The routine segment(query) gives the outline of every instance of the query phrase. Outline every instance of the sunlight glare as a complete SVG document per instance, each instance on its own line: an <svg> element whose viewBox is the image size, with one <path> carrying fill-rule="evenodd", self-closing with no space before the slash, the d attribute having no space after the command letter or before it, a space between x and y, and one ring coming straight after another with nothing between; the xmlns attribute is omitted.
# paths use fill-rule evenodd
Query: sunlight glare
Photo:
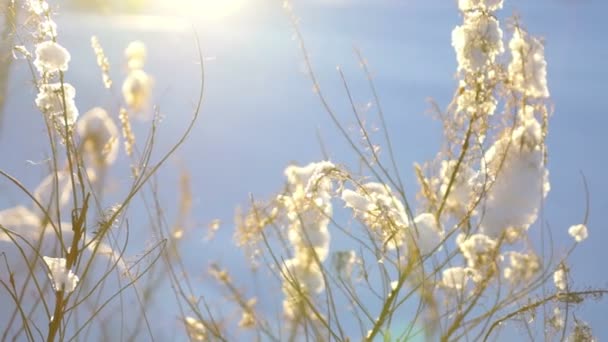
<svg viewBox="0 0 608 342"><path fill-rule="evenodd" d="M188 17L192 19L212 20L214 21L219 20L223 20L236 15L245 7L247 0L176 0L172 2L181 16Z"/></svg>

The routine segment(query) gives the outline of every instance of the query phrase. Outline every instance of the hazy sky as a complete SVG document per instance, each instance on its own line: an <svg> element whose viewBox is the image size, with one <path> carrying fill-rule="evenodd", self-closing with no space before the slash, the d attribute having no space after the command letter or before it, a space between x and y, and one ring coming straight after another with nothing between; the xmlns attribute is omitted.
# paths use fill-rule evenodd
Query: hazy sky
<svg viewBox="0 0 608 342"><path fill-rule="evenodd" d="M242 8L236 7L238 0L231 0L235 8L214 9L222 14L187 12L193 24L171 16L160 21L151 18L103 17L61 10L57 19L61 42L71 51L72 61L66 77L77 89L76 102L82 112L94 106L117 107L116 94L102 94L100 76L88 41L93 33L98 36L111 62L113 79L119 83L124 76L122 52L130 40L139 39L147 43L149 58L146 68L155 78L155 100L164 116L157 147L162 150L175 140L190 116L199 83L192 26L198 34L206 60L206 92L202 115L191 137L160 174L162 201L170 209L175 202L178 172L183 167L191 173L195 197L193 217L200 228L216 217L223 221L217 244L203 244L201 229L192 232L192 241L186 244L186 256L193 271L204 273L210 256L239 270L242 255L235 255L231 246L233 208L246 204L250 192L263 199L280 190L284 182L282 171L291 161L303 164L323 158L316 134L322 136L333 162L354 165L356 159L323 111L303 70L303 60L279 1L264 0L245 2ZM454 93L456 61L450 42L452 28L461 21L453 0L385 0L381 1L305 0L293 2L320 84L345 126L354 124L335 66L342 66L360 106L372 99L351 47L360 47L373 70L406 187L412 200L417 188L411 165L433 159L440 143L440 125L426 114L429 96L445 107ZM569 226L581 222L584 212L584 193L580 173L586 175L591 194L589 229L591 237L571 257L575 288L608 286L606 268L608 235L602 214L608 209L607 154L608 98L606 91L608 50L606 43L608 3L586 0L507 0L501 18L517 13L531 33L544 37L553 109L548 137L551 190L544 211L545 222L550 225L557 251L562 253L571 241L566 231ZM22 175L25 184L34 187L44 171L24 161L43 160L44 140L37 141L42 126L32 122L34 94L22 91L29 78L25 65L15 63L3 131L0 135L0 168ZM589 302L576 316L590 323L600 341L608 337L604 316L608 315L608 304ZM136 133L145 134L146 122L135 123ZM160 4L153 15L163 15L169 6ZM13 204L16 199L3 195L0 203ZM109 188L117 190L128 180L118 180ZM179 15L179 1L172 1ZM9 191L3 182L0 191ZM168 208L168 217L176 213ZM8 127L22 127L26 132ZM118 162L125 167L125 157Z"/></svg>

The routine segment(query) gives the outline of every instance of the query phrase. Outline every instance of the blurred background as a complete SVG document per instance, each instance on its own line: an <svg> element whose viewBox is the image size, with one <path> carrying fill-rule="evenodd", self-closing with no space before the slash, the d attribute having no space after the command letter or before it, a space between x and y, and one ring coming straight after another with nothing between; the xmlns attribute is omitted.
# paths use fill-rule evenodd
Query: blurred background
<svg viewBox="0 0 608 342"><path fill-rule="evenodd" d="M127 73L123 50L132 40L143 40L149 52L145 70L154 77L153 103L163 117L156 143L158 157L178 139L192 115L200 81L195 39L201 42L206 70L204 105L192 135L158 174L160 201L170 222L177 214L178 184L182 170L190 173L194 197L192 216L182 247L187 266L202 295L220 297L220 289L208 283L207 266L213 261L228 266L236 281L255 285L247 292L264 289L263 277L250 283L243 254L232 243L234 208L247 205L250 193L261 199L269 197L284 185L283 169L290 163L306 164L324 158L319 139L333 162L356 166L357 159L323 110L304 69L303 58L280 0L133 0L125 1L85 0L54 1L60 43L70 51L72 58L66 78L77 90L76 101L81 113L98 105L116 114L121 103L120 86ZM449 103L457 83L455 55L451 46L451 30L462 21L453 0L293 0L294 7L321 86L343 124L354 131L356 123L335 68L342 66L358 104L364 107L373 99L352 47L361 48L374 75L405 186L412 201L417 190L412 164L433 159L441 144L441 125L428 114L430 97L443 108ZM563 254L571 243L567 228L584 220L585 196L581 174L588 180L591 195L589 237L571 257L572 278L575 289L607 287L608 233L603 215L608 209L607 151L608 99L606 92L608 50L606 42L608 3L590 0L507 0L500 19L517 14L531 33L545 38L551 101L554 107L548 138L551 190L542 214L551 231L557 254ZM31 189L45 176L48 148L43 125L34 103L35 95L27 62L12 59L11 48L20 38L6 34L10 18L4 17L0 63L0 168L16 176ZM607 302L588 302L575 311L577 317L589 323L599 340L608 339ZM155 239L148 230L143 208L135 207L131 213L133 253ZM105 92L90 40L96 34L111 64L110 74L116 86ZM122 154L106 189L118 199L129 182L128 158ZM159 301L157 311L170 318L157 327L165 337L180 337L177 311L169 302ZM0 209L11 206L25 199L8 182L0 181ZM262 310L275 311L281 299L269 293L258 296ZM151 122L144 120L134 120L135 134L142 143ZM221 227L213 243L206 242L207 225L218 218ZM369 125L379 124L372 108L367 114Z"/></svg>

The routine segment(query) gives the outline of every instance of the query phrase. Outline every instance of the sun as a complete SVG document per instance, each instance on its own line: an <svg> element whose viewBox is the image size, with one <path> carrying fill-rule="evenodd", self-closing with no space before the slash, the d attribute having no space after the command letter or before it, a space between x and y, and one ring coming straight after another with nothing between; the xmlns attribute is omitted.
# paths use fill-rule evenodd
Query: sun
<svg viewBox="0 0 608 342"><path fill-rule="evenodd" d="M243 10L248 0L168 0L170 1L165 0L164 2L169 4L179 15L193 19L206 20L223 20L236 15Z"/></svg>

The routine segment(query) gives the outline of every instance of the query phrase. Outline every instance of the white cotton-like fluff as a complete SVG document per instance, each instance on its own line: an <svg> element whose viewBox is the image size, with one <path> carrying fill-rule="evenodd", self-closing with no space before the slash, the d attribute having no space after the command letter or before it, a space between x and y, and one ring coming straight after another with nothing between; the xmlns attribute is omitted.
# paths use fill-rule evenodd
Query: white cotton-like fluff
<svg viewBox="0 0 608 342"><path fill-rule="evenodd" d="M57 36L57 26L55 22L51 19L50 15L50 8L46 0L26 0L26 8L32 15L30 18L32 23L37 25L36 33L34 31L34 36L36 40L40 40L49 39L50 41L54 40ZM42 74L42 71L39 72Z"/></svg>
<svg viewBox="0 0 608 342"><path fill-rule="evenodd" d="M333 211L330 192L332 187L331 179L327 176L329 172L335 168L335 164L326 161L311 163L303 167L293 165L286 168L285 172L291 193L287 195L279 196L279 200L285 207L289 223L288 230L288 238L294 249L294 257L310 261L314 256L312 252L316 253L319 260L324 261L329 253L330 237L328 227Z"/></svg>
<svg viewBox="0 0 608 342"><path fill-rule="evenodd" d="M307 193L311 193L312 191L319 190L324 192L329 190L331 187L331 181L325 177L332 170L337 167L330 161L321 161L319 162L314 162L302 167L291 165L286 168L284 172L292 191L294 191L299 187Z"/></svg>
<svg viewBox="0 0 608 342"><path fill-rule="evenodd" d="M577 224L579 225L574 225L569 228L568 231L569 235L570 235L574 238L576 242L581 242L586 239L587 239L588 235L588 231L586 226L582 224Z"/></svg>
<svg viewBox="0 0 608 342"><path fill-rule="evenodd" d="M505 267L504 272L504 278L513 284L517 284L531 280L534 275L541 269L540 259L535 253L523 253L511 251L506 253L509 261L509 266Z"/></svg>
<svg viewBox="0 0 608 342"><path fill-rule="evenodd" d="M43 113L47 115L60 125L63 125L67 119L67 125L70 126L74 123L77 118L79 113L74 100L76 92L73 86L67 83L63 83L63 93L62 91L62 83L54 83L50 84L45 84L40 87L40 91L35 100L36 105ZM65 99L65 118L64 115L64 97Z"/></svg>
<svg viewBox="0 0 608 342"><path fill-rule="evenodd" d="M49 12L49 6L46 0L27 0L27 8L30 12L39 16L41 16Z"/></svg>
<svg viewBox="0 0 608 342"><path fill-rule="evenodd" d="M449 195L446 200L446 209L455 213L462 215L466 213L475 198L475 189L478 175L471 167L464 163L461 163L458 168L458 171L451 186ZM439 190L442 198L445 196L452 176L456 168L457 162L456 160L451 160L449 161L442 161L440 172L441 185Z"/></svg>
<svg viewBox="0 0 608 342"><path fill-rule="evenodd" d="M554 272L553 276L553 280L556 288L560 291L566 291L567 287L567 274L563 266L561 266Z"/></svg>
<svg viewBox="0 0 608 342"><path fill-rule="evenodd" d="M346 206L351 208L356 211L365 213L373 209L374 205L369 199L354 191L349 189L344 189L341 194L341 199L345 202Z"/></svg>
<svg viewBox="0 0 608 342"><path fill-rule="evenodd" d="M439 285L445 289L451 290L455 290L459 291L465 288L469 280L477 278L476 277L477 272L471 268L465 267L452 267L446 269L442 271L442 278Z"/></svg>
<svg viewBox="0 0 608 342"><path fill-rule="evenodd" d="M67 71L69 62L71 57L68 51L58 43L51 41L46 41L36 45L35 51L36 57L33 63L37 70L42 75L59 71Z"/></svg>
<svg viewBox="0 0 608 342"><path fill-rule="evenodd" d="M465 14L463 25L455 27L452 33L452 45L456 52L458 64L458 69L470 72L475 72L479 71L483 68L494 64L496 56L504 51L502 39L503 34L498 21L493 17L481 12L478 11Z"/></svg>
<svg viewBox="0 0 608 342"><path fill-rule="evenodd" d="M458 95L457 102L457 113L466 113L471 116L476 115L481 115L490 116L494 114L497 106L497 101L492 92L485 89L464 88L464 90Z"/></svg>
<svg viewBox="0 0 608 342"><path fill-rule="evenodd" d="M496 181L488 193L481 223L481 231L491 237L496 238L509 229L523 231L527 229L536 221L539 207L543 196L543 185L546 181L547 173L540 165L542 161L542 153L538 152L515 157L505 163Z"/></svg>
<svg viewBox="0 0 608 342"><path fill-rule="evenodd" d="M285 297L283 301L283 309L285 316L291 319L297 318L301 313L301 307L307 307L304 297L323 292L325 287L322 271L316 262L303 262L297 258L286 260L282 268L282 273L283 283L282 288Z"/></svg>
<svg viewBox="0 0 608 342"><path fill-rule="evenodd" d="M490 187L484 205L480 226L482 232L493 238L498 238L504 231L525 231L536 221L538 212L542 199L545 198L550 188L548 177L548 171L544 165L544 157L542 147L542 130L540 124L533 116L534 109L527 105L525 110L520 112L519 118L520 124L514 131L510 137L507 135L495 142L493 146L486 151L482 168L484 179Z"/></svg>
<svg viewBox="0 0 608 342"><path fill-rule="evenodd" d="M288 182L289 193L278 197L278 200L286 210L288 239L294 251L294 257L286 261L283 267L283 290L285 297L283 304L285 315L290 318L295 318L299 313L302 303L302 295L322 292L324 288L323 278L319 263L324 261L328 256L330 248L330 235L328 227L333 210L331 200L332 181L329 174L336 169L335 165L327 160L316 163L311 163L303 167L293 165L286 168L285 172ZM300 287L295 286L294 281L298 283Z"/></svg>
<svg viewBox="0 0 608 342"><path fill-rule="evenodd" d="M291 287L295 286L294 280L297 280L300 286L302 291L310 294L315 293L317 294L323 292L325 287L322 272L318 264L315 261L307 263L295 258L285 260L283 271L285 279L288 279L287 283L292 283Z"/></svg>
<svg viewBox="0 0 608 342"><path fill-rule="evenodd" d="M153 82L151 77L147 73L140 69L130 71L122 86L122 94L127 105L134 111L140 111L144 109L148 103L151 93Z"/></svg>
<svg viewBox="0 0 608 342"><path fill-rule="evenodd" d="M325 193L331 190L331 181L328 177L330 172L337 168L331 161L321 161L319 162L314 162L302 167L294 165L290 165L285 169L284 173L286 177L291 191L302 190L310 195L314 192L319 191Z"/></svg>
<svg viewBox="0 0 608 342"><path fill-rule="evenodd" d="M318 220L319 224L317 225L308 224L303 230L299 224L297 228L293 227L288 230L288 238L294 249L294 255L303 260L314 260L313 249L320 261L324 261L327 257L329 253L330 240L330 234L328 228L329 219Z"/></svg>
<svg viewBox="0 0 608 342"><path fill-rule="evenodd" d="M458 6L461 11L465 12L467 11L478 10L495 11L501 9L503 6L503 0L458 0Z"/></svg>
<svg viewBox="0 0 608 342"><path fill-rule="evenodd" d="M40 35L40 37L43 37L51 39L57 36L57 26L55 22L51 19L49 18L45 18L39 22L38 27L38 32Z"/></svg>
<svg viewBox="0 0 608 342"><path fill-rule="evenodd" d="M489 262L493 261L492 257L497 247L497 241L485 235L481 234L473 234L467 237L465 234L459 234L456 240L457 245L467 262L468 267L475 269L485 265Z"/></svg>
<svg viewBox="0 0 608 342"><path fill-rule="evenodd" d="M65 291L66 294L73 292L78 283L79 279L72 271L66 269L66 258L53 258L45 256L43 258L49 269L50 270L49 277L53 283L53 287L55 291Z"/></svg>
<svg viewBox="0 0 608 342"><path fill-rule="evenodd" d="M410 227L414 241L419 250L421 255L429 255L434 249L438 247L444 236L444 230L431 213L423 213L415 217L414 224Z"/></svg>
<svg viewBox="0 0 608 342"><path fill-rule="evenodd" d="M519 28L515 30L512 38L509 43L512 59L508 67L509 78L513 87L527 96L544 98L549 97L549 91L547 86L546 71L547 65L544 54L544 47L541 41L536 38L528 36L526 32Z"/></svg>
<svg viewBox="0 0 608 342"><path fill-rule="evenodd" d="M383 243L386 243L389 249L395 249L403 244L405 235L405 230L409 225L409 220L402 202L397 198L388 185L375 182L369 182L361 186L356 192L347 189L342 192L341 197L344 201L346 206L352 208L355 216L359 219L381 238Z"/></svg>
<svg viewBox="0 0 608 342"><path fill-rule="evenodd" d="M109 115L103 108L95 107L80 117L76 124L76 130L81 139L82 149L91 160L97 165L110 165L115 161L118 154L119 147L118 138L119 133L117 127Z"/></svg>
<svg viewBox="0 0 608 342"><path fill-rule="evenodd" d="M147 53L145 44L140 41L134 41L129 44L125 50L125 55L127 59L128 65L128 69L131 70L142 69L144 65Z"/></svg>

